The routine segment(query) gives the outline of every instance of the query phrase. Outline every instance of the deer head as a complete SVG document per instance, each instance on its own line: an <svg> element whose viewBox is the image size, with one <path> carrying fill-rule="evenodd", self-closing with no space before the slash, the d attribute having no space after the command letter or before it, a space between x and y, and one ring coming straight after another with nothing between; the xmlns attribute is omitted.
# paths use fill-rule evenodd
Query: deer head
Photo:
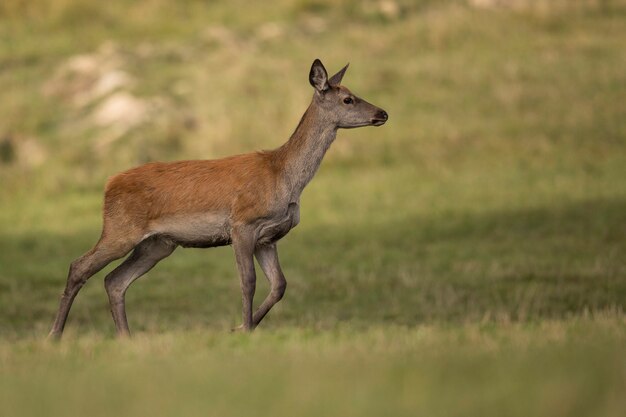
<svg viewBox="0 0 626 417"><path fill-rule="evenodd" d="M308 79L315 90L314 102L327 119L334 123L339 128L353 128L367 126L382 126L388 119L388 114L382 109L369 103L352 93L349 89L344 86L340 85L343 77L349 65L347 65L329 79L321 60L317 59L313 62Z"/></svg>

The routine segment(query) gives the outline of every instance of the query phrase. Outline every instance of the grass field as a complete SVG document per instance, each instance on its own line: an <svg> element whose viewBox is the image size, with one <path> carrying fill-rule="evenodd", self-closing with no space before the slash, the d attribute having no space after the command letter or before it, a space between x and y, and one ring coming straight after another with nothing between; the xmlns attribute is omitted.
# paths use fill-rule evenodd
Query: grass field
<svg viewBox="0 0 626 417"><path fill-rule="evenodd" d="M25 2L10 0L0 4L0 382L0 416L147 415L406 416L621 416L626 406L626 66L626 4L620 1L312 1L277 1L272 7L235 0L223 3L112 0L101 4L70 0ZM109 175L146 161L209 158L279 146L292 133L312 94L307 78L310 63L319 56L331 73L351 62L343 82L359 95L387 110L391 118L384 127L341 131L317 175L302 196L301 224L278 244L288 284L286 296L252 336L228 332L240 320L240 292L231 248L180 249L131 287L126 299L133 340L116 342L102 280L113 264L90 280L77 297L61 344L45 342L70 262L90 248L100 235L102 185ZM257 304L269 289L259 272Z"/></svg>

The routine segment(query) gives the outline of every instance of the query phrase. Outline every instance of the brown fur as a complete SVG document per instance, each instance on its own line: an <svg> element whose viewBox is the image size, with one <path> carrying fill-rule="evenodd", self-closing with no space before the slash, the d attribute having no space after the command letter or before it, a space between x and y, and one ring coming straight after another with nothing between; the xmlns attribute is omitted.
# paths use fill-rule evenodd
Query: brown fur
<svg viewBox="0 0 626 417"><path fill-rule="evenodd" d="M141 236L151 233L150 224L164 216L214 212L228 213L234 222L246 222L265 215L269 209L276 186L278 172L274 163L273 154L251 153L217 160L205 160L183 161L166 163L158 162L147 164L116 175L109 180L105 188L104 207L104 234L127 233L129 228Z"/></svg>
<svg viewBox="0 0 626 417"><path fill-rule="evenodd" d="M385 124L387 117L386 112L353 95L347 88L339 85L347 66L329 79L322 63L316 60L311 69L309 80L316 90L312 102L288 142L274 150L233 156L222 159L151 163L114 175L105 186L102 235L95 247L72 263L58 313L50 335L57 338L61 335L73 300L86 280L110 262L135 251L104 279L118 335L129 335L125 309L124 295L129 285L180 246L208 247L232 244L241 280L243 305L243 330L253 330L284 293L286 282L278 261L276 242L298 224L300 195L317 170L326 152L336 137L337 129ZM271 292L253 315L252 306L256 279L253 257L258 261L271 284Z"/></svg>

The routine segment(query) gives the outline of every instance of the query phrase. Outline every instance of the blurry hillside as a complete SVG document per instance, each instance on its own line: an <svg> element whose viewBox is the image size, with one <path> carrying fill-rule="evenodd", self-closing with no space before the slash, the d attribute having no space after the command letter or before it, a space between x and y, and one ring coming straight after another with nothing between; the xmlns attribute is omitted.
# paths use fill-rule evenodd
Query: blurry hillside
<svg viewBox="0 0 626 417"><path fill-rule="evenodd" d="M391 118L384 127L341 131L316 177L302 195L302 223L280 245L290 289L288 300L278 309L279 325L330 327L347 319L351 324L537 320L607 313L623 317L626 292L626 2L622 0L308 0L271 2L139 0L5 0L0 5L0 328L19 334L47 330L70 261L93 245L100 233L102 188L107 176L147 161L210 158L280 146L295 128L313 93L307 78L312 60L319 57L332 72L351 62L343 82L357 94L387 110ZM239 289L229 248L206 251L179 251L151 273L150 283L129 294L134 326L147 329L202 325L230 328L238 315ZM83 291L73 313L74 323L90 328L108 328L110 318L100 279L96 278ZM185 277L185 285L179 285L169 277Z"/></svg>
<svg viewBox="0 0 626 417"><path fill-rule="evenodd" d="M325 162L327 167L407 165L419 166L424 175L449 176L461 168L489 164L540 164L555 160L566 166L597 166L598 161L624 160L626 140L626 63L624 2L616 0L505 0L431 1L388 0L352 1L311 0L264 2L227 1L112 0L100 3L77 0L4 0L0 6L0 198L27 190L47 194L69 189L100 189L106 176L146 161L207 158L277 146L288 138L313 94L306 78L311 61L319 56L331 72L350 62L351 66L344 82L357 93L388 110L391 122L382 129L364 129L342 133Z"/></svg>

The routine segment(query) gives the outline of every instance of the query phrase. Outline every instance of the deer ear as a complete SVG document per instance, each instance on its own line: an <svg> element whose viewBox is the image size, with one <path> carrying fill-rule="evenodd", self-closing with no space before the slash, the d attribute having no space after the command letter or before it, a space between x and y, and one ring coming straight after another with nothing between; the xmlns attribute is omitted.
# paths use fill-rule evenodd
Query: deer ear
<svg viewBox="0 0 626 417"><path fill-rule="evenodd" d="M328 81L331 86L335 86L340 85L340 84L345 73L349 65L349 63L334 75Z"/></svg>
<svg viewBox="0 0 626 417"><path fill-rule="evenodd" d="M309 76L309 80L311 84L317 91L322 92L326 91L329 87L328 80L328 76L326 70L320 60L316 59L313 63L310 72Z"/></svg>

